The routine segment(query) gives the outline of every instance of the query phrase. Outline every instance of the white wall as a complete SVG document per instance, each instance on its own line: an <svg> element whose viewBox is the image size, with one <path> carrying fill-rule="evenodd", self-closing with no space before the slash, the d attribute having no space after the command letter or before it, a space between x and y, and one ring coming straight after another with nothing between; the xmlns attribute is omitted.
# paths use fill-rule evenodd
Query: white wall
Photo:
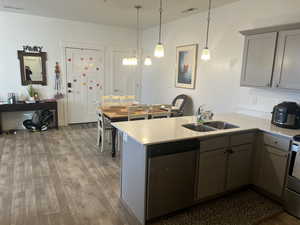
<svg viewBox="0 0 300 225"><path fill-rule="evenodd" d="M47 51L48 57L47 65L48 87L37 86L43 98L53 98L54 92L54 67L57 60L62 66L64 62L62 51L62 43L69 42L78 43L81 45L89 45L106 48L106 58L109 58L109 49L129 49L135 46L135 33L128 29L85 23L57 19L3 12L0 12L0 100L6 100L8 91L26 95L26 87L21 86L19 62L17 55L17 50L22 50L22 45L32 45L43 46L43 51ZM7 113L3 115L4 129L16 128L16 124L21 124L23 120L19 113ZM110 68L106 68L105 92L110 94L111 88L111 79ZM60 103L60 123L64 125L64 116L63 105ZM108 63L107 67L111 66Z"/></svg>
<svg viewBox="0 0 300 225"><path fill-rule="evenodd" d="M143 72L142 93L142 101L146 103L169 103L177 95L183 93L192 96L195 106L205 104L216 113L238 111L260 116L269 117L273 107L277 103L285 100L300 101L300 92L265 89L247 88L239 88L241 68L243 45L244 40L242 35L238 34L240 30L283 24L288 23L300 22L300 0L242 0L235 3L218 8L213 10L211 23L210 42L209 46L211 50L212 59L208 62L204 62L200 60L201 50L205 42L205 35L207 12L195 15L172 22L164 25L163 32L163 39L166 49L166 57L162 59L154 59L152 67L145 67ZM196 88L192 90L175 88L175 74L176 46L183 45L197 43L199 44L198 68L197 73ZM153 50L157 40L157 33L158 27L145 30L143 37L143 46L145 54L153 54Z"/></svg>

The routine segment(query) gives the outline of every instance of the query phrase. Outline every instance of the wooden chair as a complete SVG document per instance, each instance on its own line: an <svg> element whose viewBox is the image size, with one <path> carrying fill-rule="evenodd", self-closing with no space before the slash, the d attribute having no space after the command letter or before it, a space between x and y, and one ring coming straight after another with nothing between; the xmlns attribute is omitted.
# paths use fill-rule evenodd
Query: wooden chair
<svg viewBox="0 0 300 225"><path fill-rule="evenodd" d="M105 106L106 105L110 105L112 102L112 96L102 96L101 101L102 99L101 104L101 105Z"/></svg>
<svg viewBox="0 0 300 225"><path fill-rule="evenodd" d="M150 108L150 114L152 119L161 118L167 118L171 117L171 110L172 106L170 105L164 105L158 104L160 105L152 105Z"/></svg>
<svg viewBox="0 0 300 225"><path fill-rule="evenodd" d="M103 114L101 110L97 113L98 117L97 123L98 125L98 129L97 144L99 148L100 146L100 151L102 152L104 151L105 137L105 136L110 134L112 129L112 127L110 123L111 122L107 120Z"/></svg>
<svg viewBox="0 0 300 225"><path fill-rule="evenodd" d="M136 103L136 97L133 95L129 95L127 96L123 96L127 99L126 100L127 105L131 105L135 103Z"/></svg>
<svg viewBox="0 0 300 225"><path fill-rule="evenodd" d="M128 121L136 120L140 120L144 119L147 120L149 115L149 107L146 105L138 105L134 106L128 106Z"/></svg>

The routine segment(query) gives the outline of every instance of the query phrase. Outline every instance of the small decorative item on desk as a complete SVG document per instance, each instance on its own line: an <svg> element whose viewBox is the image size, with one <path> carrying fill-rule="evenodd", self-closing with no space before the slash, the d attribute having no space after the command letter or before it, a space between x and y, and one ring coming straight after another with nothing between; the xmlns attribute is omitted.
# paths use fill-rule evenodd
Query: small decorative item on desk
<svg viewBox="0 0 300 225"><path fill-rule="evenodd" d="M55 69L55 87L56 93L54 97L56 98L54 99L60 99L64 97L63 93L61 93L61 70L58 62L56 62Z"/></svg>
<svg viewBox="0 0 300 225"><path fill-rule="evenodd" d="M38 96L37 92L33 87L31 84L28 88L28 90L29 100L25 102L28 103L34 103L36 102L35 97L36 94Z"/></svg>
<svg viewBox="0 0 300 225"><path fill-rule="evenodd" d="M16 97L15 93L8 93L8 104L15 104L16 102Z"/></svg>

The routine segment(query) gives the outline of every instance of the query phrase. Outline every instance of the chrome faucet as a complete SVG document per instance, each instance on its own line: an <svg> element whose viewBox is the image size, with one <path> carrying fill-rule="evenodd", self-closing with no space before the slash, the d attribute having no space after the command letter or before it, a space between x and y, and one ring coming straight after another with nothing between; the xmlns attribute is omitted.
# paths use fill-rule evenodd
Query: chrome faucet
<svg viewBox="0 0 300 225"><path fill-rule="evenodd" d="M198 109L197 111L196 109L195 115L197 122L202 122L206 120L211 120L213 119L213 115L214 115L212 111L209 110L205 111L204 108L205 105L200 105Z"/></svg>

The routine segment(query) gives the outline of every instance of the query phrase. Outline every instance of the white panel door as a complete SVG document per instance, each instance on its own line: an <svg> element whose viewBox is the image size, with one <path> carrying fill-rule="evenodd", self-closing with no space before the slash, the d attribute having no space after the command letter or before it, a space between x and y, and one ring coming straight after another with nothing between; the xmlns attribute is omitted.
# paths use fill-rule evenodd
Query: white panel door
<svg viewBox="0 0 300 225"><path fill-rule="evenodd" d="M125 51L113 51L112 54L112 63L113 85L113 94L116 95L133 95L138 96L139 90L138 66L126 66L122 65L122 60L124 57L128 57L129 53Z"/></svg>
<svg viewBox="0 0 300 225"><path fill-rule="evenodd" d="M99 50L77 49L70 48L66 48L67 73L68 91L67 98L68 96L68 123L79 123L96 122L96 109L99 102L103 94L104 76L104 51Z"/></svg>

